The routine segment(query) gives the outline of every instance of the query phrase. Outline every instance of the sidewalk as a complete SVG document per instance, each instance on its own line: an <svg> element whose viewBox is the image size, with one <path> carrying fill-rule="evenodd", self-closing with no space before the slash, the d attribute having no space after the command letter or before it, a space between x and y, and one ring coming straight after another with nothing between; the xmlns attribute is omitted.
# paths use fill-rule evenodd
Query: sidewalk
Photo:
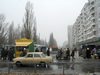
<svg viewBox="0 0 100 75"><path fill-rule="evenodd" d="M100 75L100 73L93 73L95 74L91 73L86 73L82 74L78 74L81 75Z"/></svg>

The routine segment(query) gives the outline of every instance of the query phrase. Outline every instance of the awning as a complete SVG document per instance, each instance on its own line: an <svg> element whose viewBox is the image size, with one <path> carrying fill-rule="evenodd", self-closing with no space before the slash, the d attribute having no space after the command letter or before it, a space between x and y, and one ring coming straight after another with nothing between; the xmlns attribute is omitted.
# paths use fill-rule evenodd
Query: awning
<svg viewBox="0 0 100 75"><path fill-rule="evenodd" d="M32 40L24 38L16 40L16 46L27 46L31 44L32 42Z"/></svg>
<svg viewBox="0 0 100 75"><path fill-rule="evenodd" d="M22 42L24 43L20 42L18 42L17 41L16 46L27 46L31 44L31 42Z"/></svg>

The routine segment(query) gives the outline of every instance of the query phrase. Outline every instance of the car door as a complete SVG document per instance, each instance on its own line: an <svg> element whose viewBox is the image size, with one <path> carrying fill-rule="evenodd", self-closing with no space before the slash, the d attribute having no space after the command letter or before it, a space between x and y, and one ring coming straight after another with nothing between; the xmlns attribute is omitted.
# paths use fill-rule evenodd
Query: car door
<svg viewBox="0 0 100 75"><path fill-rule="evenodd" d="M47 60L46 55L42 54L41 55L41 61L46 62Z"/></svg>
<svg viewBox="0 0 100 75"><path fill-rule="evenodd" d="M40 54L34 54L34 58L33 62L36 63L40 63L41 62L41 58Z"/></svg>
<svg viewBox="0 0 100 75"><path fill-rule="evenodd" d="M28 64L26 65L30 64L28 65L33 64L33 54L27 54L24 59L24 64Z"/></svg>

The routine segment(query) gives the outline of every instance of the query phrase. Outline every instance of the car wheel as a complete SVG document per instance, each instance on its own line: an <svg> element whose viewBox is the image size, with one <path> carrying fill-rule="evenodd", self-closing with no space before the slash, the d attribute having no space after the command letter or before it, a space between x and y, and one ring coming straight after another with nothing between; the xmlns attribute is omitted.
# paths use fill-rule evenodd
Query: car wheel
<svg viewBox="0 0 100 75"><path fill-rule="evenodd" d="M41 67L46 67L46 63L44 62L39 63L41 64Z"/></svg>
<svg viewBox="0 0 100 75"><path fill-rule="evenodd" d="M17 61L16 64L17 67L20 67L22 65L21 62Z"/></svg>

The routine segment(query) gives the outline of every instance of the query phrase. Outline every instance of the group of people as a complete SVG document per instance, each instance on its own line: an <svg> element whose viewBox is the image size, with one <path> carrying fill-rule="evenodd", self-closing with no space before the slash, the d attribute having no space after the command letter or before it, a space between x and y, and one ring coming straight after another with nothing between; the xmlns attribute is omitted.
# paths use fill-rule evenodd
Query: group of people
<svg viewBox="0 0 100 75"><path fill-rule="evenodd" d="M89 48L86 48L82 49L82 56L85 60L86 58L89 59L93 57L96 58L96 48L91 49Z"/></svg>
<svg viewBox="0 0 100 75"><path fill-rule="evenodd" d="M76 58L74 57L75 55L76 48L75 48L71 51L68 47L67 50L63 50L62 47L59 51L58 49L58 52L56 56L57 59L70 59L71 56L73 60L74 59Z"/></svg>
<svg viewBox="0 0 100 75"><path fill-rule="evenodd" d="M14 49L12 48L8 49L2 48L1 53L1 58L0 56L1 60L7 60L12 61L14 57Z"/></svg>
<svg viewBox="0 0 100 75"><path fill-rule="evenodd" d="M47 56L50 56L50 48L47 48L46 52ZM45 52L42 50L38 50L40 49L36 48L35 52Z"/></svg>

